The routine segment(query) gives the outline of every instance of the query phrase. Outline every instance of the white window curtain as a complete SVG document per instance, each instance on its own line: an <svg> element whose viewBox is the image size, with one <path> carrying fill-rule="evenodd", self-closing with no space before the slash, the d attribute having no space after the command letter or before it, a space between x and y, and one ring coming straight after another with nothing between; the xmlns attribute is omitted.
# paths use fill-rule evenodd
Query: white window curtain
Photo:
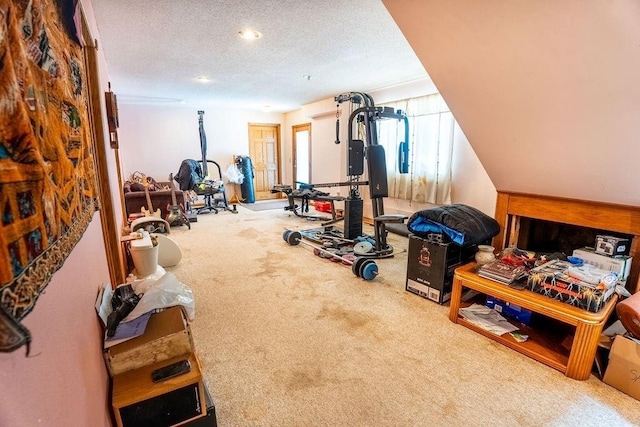
<svg viewBox="0 0 640 427"><path fill-rule="evenodd" d="M403 110L409 119L409 174L399 174L398 155L400 143L405 140L404 122L389 119L378 122L378 143L386 148L387 170L390 197L418 202L436 204L451 204L452 155L455 124L453 116L439 93L380 105Z"/></svg>

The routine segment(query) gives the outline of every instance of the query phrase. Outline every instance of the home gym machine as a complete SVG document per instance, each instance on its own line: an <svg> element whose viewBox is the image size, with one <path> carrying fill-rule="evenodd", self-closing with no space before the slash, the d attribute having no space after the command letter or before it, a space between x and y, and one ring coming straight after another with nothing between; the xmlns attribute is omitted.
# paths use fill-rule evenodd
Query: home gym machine
<svg viewBox="0 0 640 427"><path fill-rule="evenodd" d="M345 201L344 228L344 238L349 239L354 239L362 234L363 201L358 188L361 182L360 178L364 173L364 159L367 159L367 169L369 193L372 204L372 210L374 225L374 243L373 253L375 257L381 258L393 255L393 247L387 243L386 223L402 223L408 216L400 214L384 215L383 197L388 197L388 188L385 150L378 142L377 126L376 121L384 119L403 120L405 132L405 140L400 143L398 157L401 173L408 173L408 118L404 112L400 110L395 111L390 107L376 107L371 96L361 92L350 92L339 95L333 99L337 102L337 109L342 102L349 102L353 105L362 105L352 111L349 117L348 127L347 171L349 178L349 195ZM336 117L336 144L340 144L339 133L339 117ZM353 132L357 126L358 136L364 139L354 139Z"/></svg>
<svg viewBox="0 0 640 427"><path fill-rule="evenodd" d="M403 120L405 140L399 144L398 160L400 173L408 173L408 119L402 110L395 111L389 107L376 107L370 95L358 92L350 92L334 97L338 107L342 102L349 102L353 105L359 105L350 113L348 125L348 138L347 165L348 181L328 184L304 184L303 189L308 194L316 187L349 186L348 197L340 199L345 201L344 218L344 229L341 236L337 236L334 227L326 227L322 230L285 231L283 239L292 246L302 243L314 248L314 254L352 266L353 274L366 280L372 280L378 273L377 266L371 258L384 258L393 256L393 247L387 243L386 223L402 223L408 216L400 214L384 215L383 198L388 196L386 160L384 148L378 142L376 122L383 119ZM374 225L374 239L363 235L363 202L358 188L363 185L368 185L371 200ZM281 186L274 191L281 191L287 194L293 209L292 197L303 197L304 192L299 194L289 186ZM340 144L339 133L340 129L339 114L336 114L336 144ZM362 180L361 176L365 173L365 157L367 169L368 180ZM354 139L353 134L354 127L358 129L359 139ZM352 248L350 253L342 248L350 244ZM316 196L322 198L324 193ZM304 239L314 243L307 243Z"/></svg>

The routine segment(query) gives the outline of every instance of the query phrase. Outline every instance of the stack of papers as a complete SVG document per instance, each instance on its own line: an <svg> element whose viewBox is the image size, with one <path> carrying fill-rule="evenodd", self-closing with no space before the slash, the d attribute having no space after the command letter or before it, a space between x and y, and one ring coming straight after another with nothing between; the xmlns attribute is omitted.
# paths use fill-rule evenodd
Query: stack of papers
<svg viewBox="0 0 640 427"><path fill-rule="evenodd" d="M128 322L120 322L113 337L109 337L105 336L104 348L108 348L112 346L142 335L146 328L148 322L152 313L148 312Z"/></svg>
<svg viewBox="0 0 640 427"><path fill-rule="evenodd" d="M468 321L481 328L497 335L501 335L518 330L519 328L510 323L500 314L496 311L483 305L478 304L474 304L470 306L459 310L459 314Z"/></svg>
<svg viewBox="0 0 640 427"><path fill-rule="evenodd" d="M514 265L506 263L499 259L482 265L479 269L477 274L481 277L507 284L509 284L522 277L526 276L528 270L522 265Z"/></svg>
<svg viewBox="0 0 640 427"><path fill-rule="evenodd" d="M105 283L99 288L95 306L97 313L102 322L105 329L105 333L104 348L108 348L112 346L126 341L141 335L144 333L152 311L143 314L129 321L121 321L118 325L115 333L113 337L108 337L106 329L107 321L108 317L112 310L111 303L113 292L110 284Z"/></svg>

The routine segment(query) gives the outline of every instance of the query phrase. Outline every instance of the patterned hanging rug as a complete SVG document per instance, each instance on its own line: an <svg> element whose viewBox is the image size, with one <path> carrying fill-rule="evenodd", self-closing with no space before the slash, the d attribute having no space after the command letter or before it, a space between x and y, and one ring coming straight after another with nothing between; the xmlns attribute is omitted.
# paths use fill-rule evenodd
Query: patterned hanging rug
<svg viewBox="0 0 640 427"><path fill-rule="evenodd" d="M0 137L0 207L2 214L0 236L0 351L12 351L24 345L29 349L30 334L19 322L33 309L37 299L83 235L96 209L94 164L88 115L89 98L84 63L82 40L76 27L80 11L76 0L42 0L18 1L0 0ZM64 286L82 286L86 284L70 282Z"/></svg>

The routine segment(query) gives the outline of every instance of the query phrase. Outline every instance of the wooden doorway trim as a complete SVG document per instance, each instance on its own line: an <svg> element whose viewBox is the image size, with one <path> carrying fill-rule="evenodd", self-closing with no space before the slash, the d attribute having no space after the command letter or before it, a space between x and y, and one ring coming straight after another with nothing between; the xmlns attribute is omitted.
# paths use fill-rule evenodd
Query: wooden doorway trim
<svg viewBox="0 0 640 427"><path fill-rule="evenodd" d="M309 135L308 148L309 149L308 156L308 161L309 181L312 181L312 152L311 123L306 123L292 126L292 184L295 189L296 185L298 164L297 166L297 133L301 131L307 130Z"/></svg>
<svg viewBox="0 0 640 427"><path fill-rule="evenodd" d="M248 123L249 143L249 157L251 158L253 167L255 200L261 200L272 199L281 197L281 193L272 193L271 189L281 181L281 169L280 165L281 149L280 124L266 123Z"/></svg>
<svg viewBox="0 0 640 427"><path fill-rule="evenodd" d="M96 183L102 231L110 279L112 287L125 282L127 273L121 249L119 231L120 227L116 224L112 195L109 183L108 165L106 161L107 147L104 135L105 124L102 118L103 104L103 98L99 82L99 76L97 50L97 42L91 36L84 13L82 11L82 28L84 40L90 41L84 48L84 59L89 97L88 109L96 172Z"/></svg>

